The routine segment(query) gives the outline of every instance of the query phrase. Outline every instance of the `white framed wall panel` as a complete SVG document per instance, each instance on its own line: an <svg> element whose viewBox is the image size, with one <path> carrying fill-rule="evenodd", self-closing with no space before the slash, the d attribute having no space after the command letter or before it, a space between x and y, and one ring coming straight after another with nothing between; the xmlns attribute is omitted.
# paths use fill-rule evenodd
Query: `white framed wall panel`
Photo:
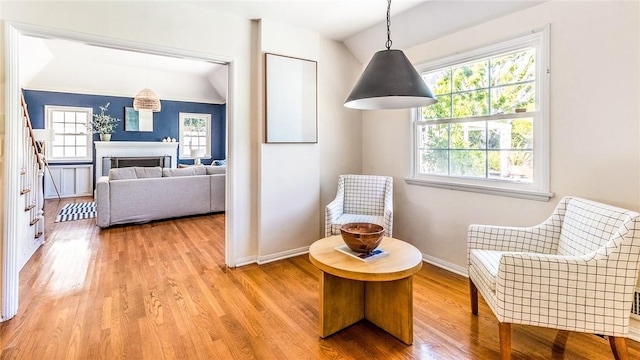
<svg viewBox="0 0 640 360"><path fill-rule="evenodd" d="M57 187L61 197L70 197L93 196L93 165L89 164L81 165L56 165L50 166L51 174L46 168L44 172L44 195L45 199L57 198L57 194L52 179Z"/></svg>

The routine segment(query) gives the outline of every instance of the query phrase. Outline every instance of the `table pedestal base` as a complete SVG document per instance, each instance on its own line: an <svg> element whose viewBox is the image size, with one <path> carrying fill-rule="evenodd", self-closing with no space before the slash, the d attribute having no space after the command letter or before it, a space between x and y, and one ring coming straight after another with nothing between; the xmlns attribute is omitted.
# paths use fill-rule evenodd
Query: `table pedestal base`
<svg viewBox="0 0 640 360"><path fill-rule="evenodd" d="M322 272L320 282L320 335L324 338L338 331L363 319L367 319L371 322L408 345L412 344L413 338L413 309L412 276L392 281L362 281L346 279Z"/></svg>

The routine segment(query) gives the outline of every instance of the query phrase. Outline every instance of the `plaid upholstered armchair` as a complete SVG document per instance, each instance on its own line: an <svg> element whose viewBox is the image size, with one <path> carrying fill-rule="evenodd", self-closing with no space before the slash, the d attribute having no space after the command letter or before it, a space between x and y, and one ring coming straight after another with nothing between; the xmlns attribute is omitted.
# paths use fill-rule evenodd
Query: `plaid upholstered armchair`
<svg viewBox="0 0 640 360"><path fill-rule="evenodd" d="M393 186L393 177L365 175L339 175L337 197L325 207L325 236L339 235L341 226L347 223L358 222L365 222L374 223L383 226L385 230L385 236L392 237L393 211L393 202L392 198Z"/></svg>
<svg viewBox="0 0 640 360"><path fill-rule="evenodd" d="M511 358L510 327L511 323L546 327L562 330L607 335L616 359L628 359L626 339L629 328L629 320L638 273L640 253L640 214L630 211L575 197L566 197L561 200L551 216L540 225L524 228L471 225L468 231L468 264L472 313L478 315L478 290L499 321L500 345L503 360Z"/></svg>

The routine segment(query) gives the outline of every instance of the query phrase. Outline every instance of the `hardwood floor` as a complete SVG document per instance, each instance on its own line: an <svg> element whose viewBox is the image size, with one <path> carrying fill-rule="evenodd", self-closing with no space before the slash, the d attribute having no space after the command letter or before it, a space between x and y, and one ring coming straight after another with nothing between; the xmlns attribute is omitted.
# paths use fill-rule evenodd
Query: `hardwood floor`
<svg viewBox="0 0 640 360"><path fill-rule="evenodd" d="M465 278L427 264L414 276L414 343L409 347L368 322L361 322L325 339L318 337L318 298L319 272L304 255L260 266L256 264L228 270L224 264L224 215L210 215L101 230L95 225L95 219L57 223L53 222L58 209L67 202L91 199L53 200L46 202L46 243L21 271L19 314L13 319L0 325L0 359L346 359L499 359L498 327L496 319L481 299L478 318L470 312L468 283ZM567 334L547 329L512 325L513 359L613 359L607 340L594 335L575 333ZM640 359L640 343L629 341L631 359Z"/></svg>

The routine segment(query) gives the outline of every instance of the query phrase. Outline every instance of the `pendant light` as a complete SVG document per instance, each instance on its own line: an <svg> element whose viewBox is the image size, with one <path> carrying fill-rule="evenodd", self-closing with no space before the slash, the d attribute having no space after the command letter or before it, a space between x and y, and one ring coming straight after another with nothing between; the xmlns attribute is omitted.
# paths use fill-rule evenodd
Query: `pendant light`
<svg viewBox="0 0 640 360"><path fill-rule="evenodd" d="M159 99L155 92L148 88L144 88L138 92L134 98L133 102L133 106L134 110L139 111L157 112L161 111L161 104ZM148 84L148 71L149 73L148 54L145 58L146 74L146 80Z"/></svg>
<svg viewBox="0 0 640 360"><path fill-rule="evenodd" d="M387 17L387 34L386 49L376 52L345 102L344 106L348 108L367 110L411 108L435 104L437 100L417 71L401 50L391 50L392 43L390 33L390 12L391 0L388 0Z"/></svg>
<svg viewBox="0 0 640 360"><path fill-rule="evenodd" d="M144 88L136 95L133 102L133 106L136 111L144 110L148 111L157 112L161 111L161 104L159 99L155 93L150 89Z"/></svg>

